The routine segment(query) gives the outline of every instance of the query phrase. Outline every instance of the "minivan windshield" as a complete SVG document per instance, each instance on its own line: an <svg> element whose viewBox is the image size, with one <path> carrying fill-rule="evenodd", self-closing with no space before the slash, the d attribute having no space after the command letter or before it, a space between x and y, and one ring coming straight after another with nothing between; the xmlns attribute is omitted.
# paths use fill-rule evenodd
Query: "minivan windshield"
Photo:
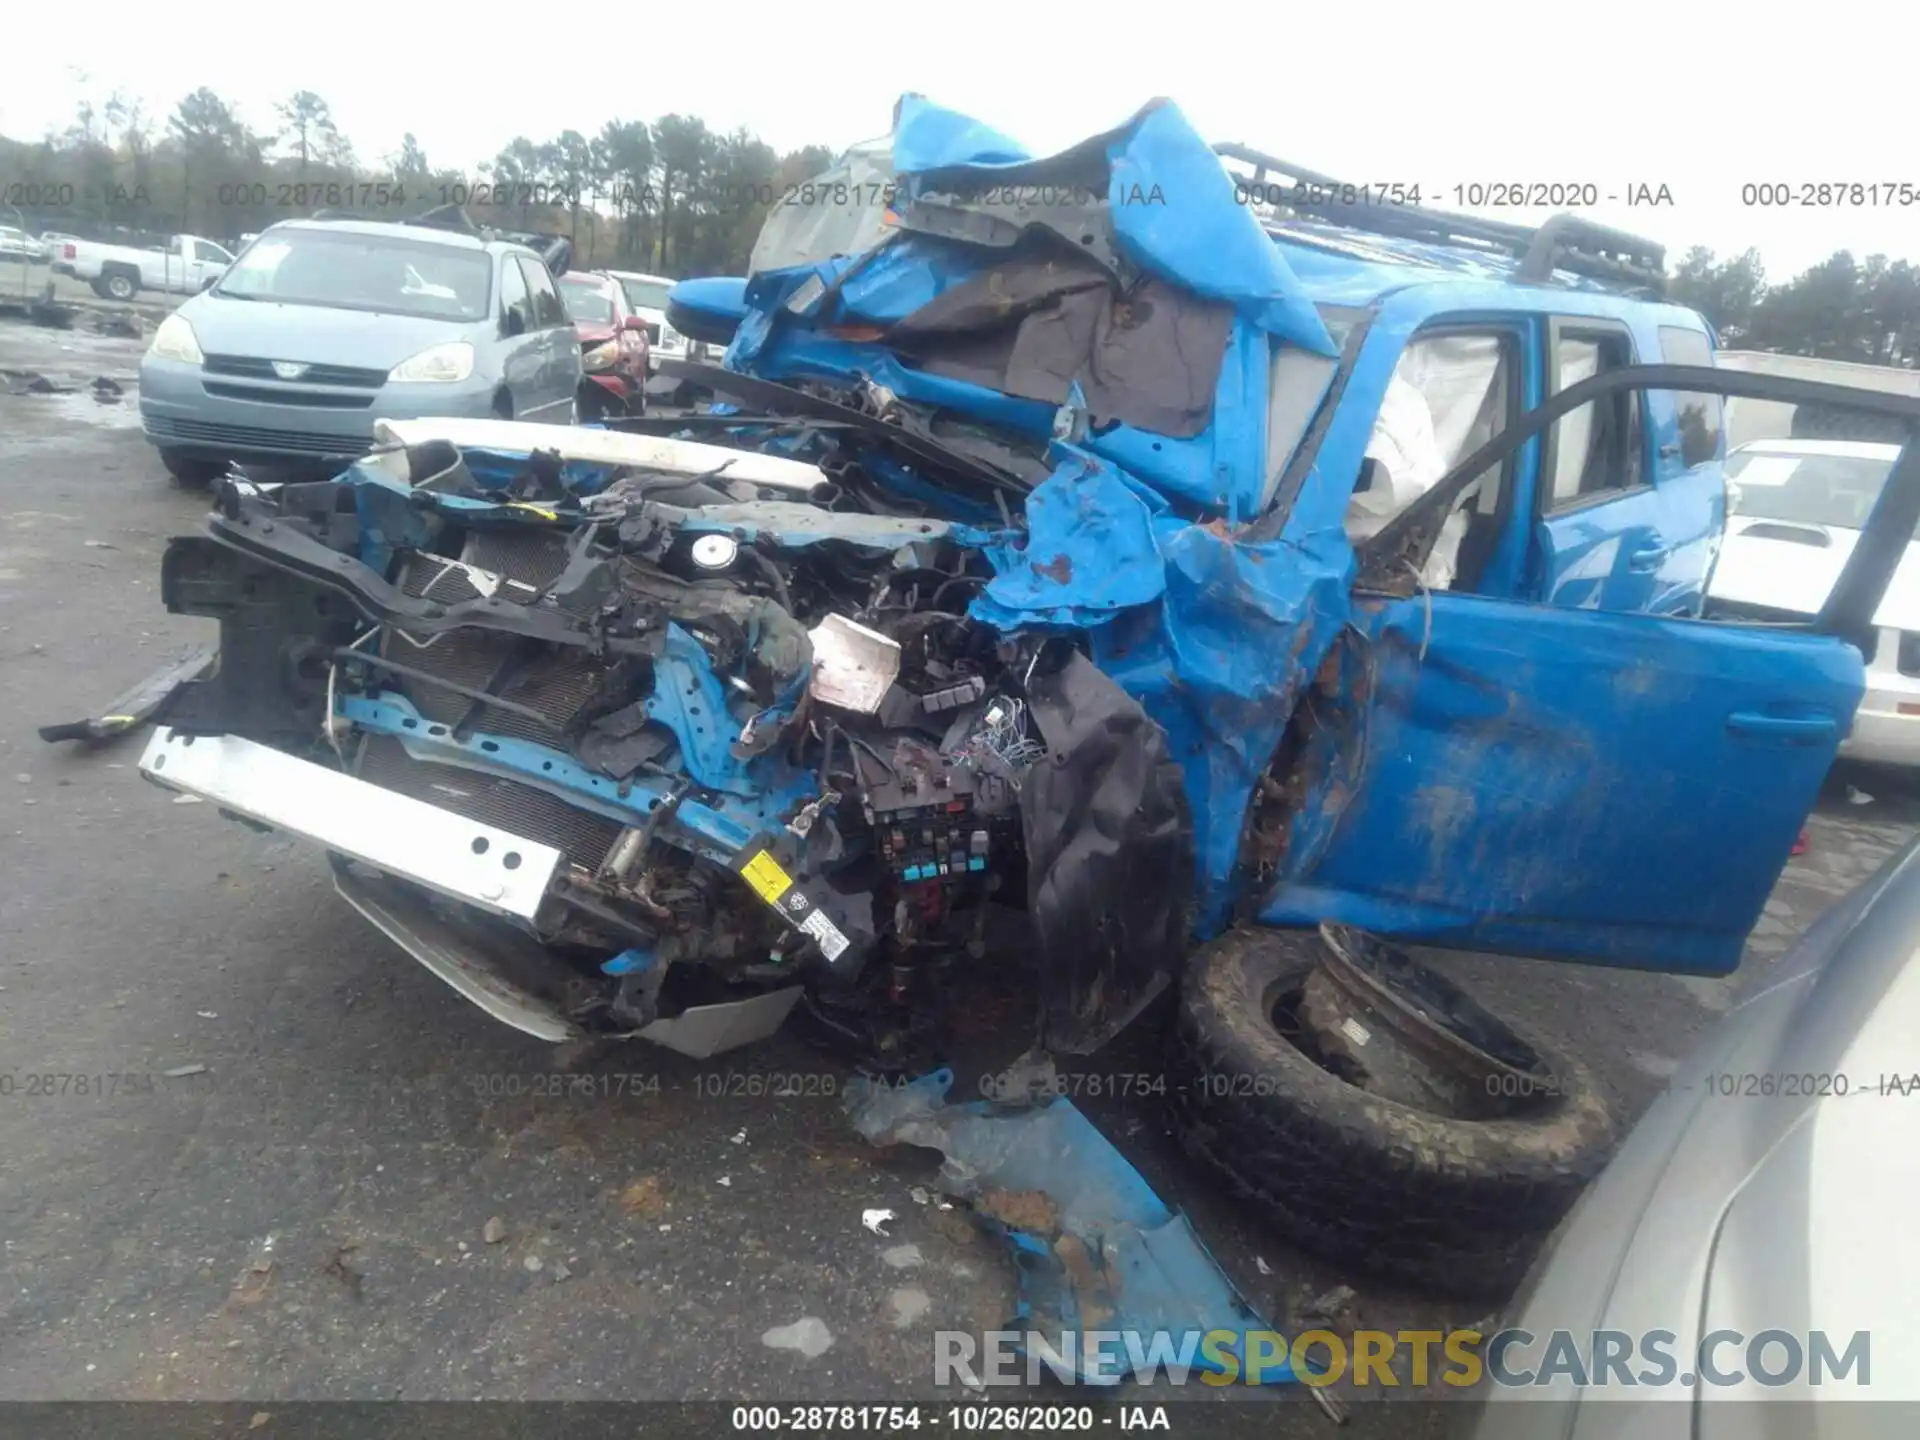
<svg viewBox="0 0 1920 1440"><path fill-rule="evenodd" d="M1730 510L1733 515L1862 531L1891 470L1895 448L1886 457L1743 450L1728 457L1726 472L1730 495Z"/></svg>
<svg viewBox="0 0 1920 1440"><path fill-rule="evenodd" d="M667 299L672 283L623 277L620 282L628 303L636 309L665 311Z"/></svg>
<svg viewBox="0 0 1920 1440"><path fill-rule="evenodd" d="M213 289L219 296L455 321L477 321L490 314L492 260L484 252L395 235L315 228L284 229L263 235L244 252Z"/></svg>

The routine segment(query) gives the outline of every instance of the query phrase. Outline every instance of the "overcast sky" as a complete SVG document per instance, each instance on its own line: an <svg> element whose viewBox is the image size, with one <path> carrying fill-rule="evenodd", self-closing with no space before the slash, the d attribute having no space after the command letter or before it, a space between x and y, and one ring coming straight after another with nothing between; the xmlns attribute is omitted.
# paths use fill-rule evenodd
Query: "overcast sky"
<svg viewBox="0 0 1920 1440"><path fill-rule="evenodd" d="M1050 5L1033 0L850 6L748 3L433 7L345 0L309 7L89 3L84 23L46 0L28 0L0 25L6 44L0 134L32 139L70 124L83 92L101 104L116 87L144 98L157 115L202 83L227 99L254 128L275 126L274 103L300 87L320 92L364 161L392 154L410 129L435 165L473 172L516 134L541 140L570 127L591 135L608 119L694 113L718 130L743 125L783 151L814 141L835 148L885 131L896 94L907 88L986 120L1042 154L1118 123L1151 96L1171 97L1209 139L1242 141L1345 180L1421 183L1424 201L1454 208L1451 186L1479 182L1593 182L1605 198L1590 216L1667 242L1671 261L1694 242L1728 253L1757 245L1776 281L1842 247L1920 260L1920 208L1745 207L1743 183L1920 182L1911 61L1916 24L1911 4L1832 0L1770 12L1693 0L1638 6L1474 0L1466 4L1336 2L1303 15L1295 4ZM1637 184L1670 189L1671 208L1627 208L1623 197ZM1502 217L1537 223L1548 211L1501 211Z"/></svg>

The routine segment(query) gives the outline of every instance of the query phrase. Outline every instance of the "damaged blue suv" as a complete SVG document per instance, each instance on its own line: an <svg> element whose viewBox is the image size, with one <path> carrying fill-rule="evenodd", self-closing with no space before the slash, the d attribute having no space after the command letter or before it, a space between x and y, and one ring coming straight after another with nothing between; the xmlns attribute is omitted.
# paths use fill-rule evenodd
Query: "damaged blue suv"
<svg viewBox="0 0 1920 1440"><path fill-rule="evenodd" d="M1400 949L1406 942L1701 975L1732 970L1862 694L1861 636L1920 514L1920 474L1907 450L1824 613L1810 625L1714 623L1701 612L1724 521L1720 397L1766 394L1920 419L1917 401L1711 369L1713 336L1696 313L1661 301L1659 248L1569 216L1530 231L1402 204L1352 203L1343 187L1243 147L1209 147L1166 102L1059 155L1038 159L980 123L907 96L885 153L865 146L768 224L750 277L677 286L673 327L728 346L723 367L673 366L721 399L704 413L563 430L457 418L387 423L373 453L323 484L223 483L205 533L170 543L162 583L171 610L220 618L220 668L174 694L142 763L148 776L324 848L343 896L414 957L494 1015L538 1037L637 1036L699 1057L768 1036L800 1004L877 1067L914 1072L939 1058L951 977L978 949L989 902L1024 909L1040 1057L1092 1051L1167 995L1172 1104L1192 1150L1312 1247L1443 1286L1499 1287L1605 1158L1610 1123L1592 1081Z"/></svg>

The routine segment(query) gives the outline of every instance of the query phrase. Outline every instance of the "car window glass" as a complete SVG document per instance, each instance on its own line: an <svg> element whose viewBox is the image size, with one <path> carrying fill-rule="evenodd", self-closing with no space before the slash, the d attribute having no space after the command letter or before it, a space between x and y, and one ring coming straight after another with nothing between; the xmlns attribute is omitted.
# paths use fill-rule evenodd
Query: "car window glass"
<svg viewBox="0 0 1920 1440"><path fill-rule="evenodd" d="M523 332L533 329L535 324L529 291L517 260L511 257L501 266L502 286L502 316L517 315L519 329Z"/></svg>
<svg viewBox="0 0 1920 1440"><path fill-rule="evenodd" d="M551 275L539 261L523 258L518 261L532 299L533 321L535 328L546 328L571 324L565 306L557 292Z"/></svg>
<svg viewBox="0 0 1920 1440"><path fill-rule="evenodd" d="M1469 455L1506 428L1510 373L1509 349L1499 334L1451 332L1416 338L1403 350L1380 406L1345 522L1349 538L1357 542L1371 537ZM1500 475L1497 470L1472 484L1445 523L1422 578L1435 589L1452 585L1462 543L1478 515L1491 527L1498 509Z"/></svg>
<svg viewBox="0 0 1920 1440"><path fill-rule="evenodd" d="M446 243L416 240L403 234L305 226L281 231L252 245L221 277L215 292L289 304L462 321L480 320L489 313L491 282L490 265L483 252Z"/></svg>
<svg viewBox="0 0 1920 1440"><path fill-rule="evenodd" d="M1582 406L1563 417L1555 426L1552 465L1545 509L1550 512L1610 492L1632 488L1640 483L1638 428L1638 395L1628 392ZM1553 391L1562 391L1607 369L1631 364L1631 354L1624 337L1615 335L1563 334L1555 341Z"/></svg>
<svg viewBox="0 0 1920 1440"><path fill-rule="evenodd" d="M1676 392L1673 397L1677 415L1682 464L1689 468L1712 459L1718 452L1723 426L1723 400L1719 395L1699 392ZM1663 357L1667 363L1705 367L1714 364L1711 340L1704 332L1678 327L1661 327L1659 331Z"/></svg>
<svg viewBox="0 0 1920 1440"><path fill-rule="evenodd" d="M561 281L559 289L570 317L574 322L598 325L612 325L618 322L614 287L590 281Z"/></svg>
<svg viewBox="0 0 1920 1440"><path fill-rule="evenodd" d="M1888 446L1886 454L1810 453L1747 448L1729 457L1726 474L1731 515L1808 526L1863 531L1892 469L1898 449Z"/></svg>

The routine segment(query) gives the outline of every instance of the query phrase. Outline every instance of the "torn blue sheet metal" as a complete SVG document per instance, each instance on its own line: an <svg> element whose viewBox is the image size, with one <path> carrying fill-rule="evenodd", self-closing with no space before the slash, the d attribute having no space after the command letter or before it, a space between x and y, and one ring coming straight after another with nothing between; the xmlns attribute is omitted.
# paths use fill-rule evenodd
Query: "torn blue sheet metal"
<svg viewBox="0 0 1920 1440"><path fill-rule="evenodd" d="M1266 332L1324 356L1338 352L1303 288L1250 209L1236 198L1232 182L1216 154L1171 101L1153 100L1125 124L1049 159L1037 159L977 121L911 96L902 99L894 137L894 166L901 189L910 197L926 187L976 192L1040 182L1052 170L1098 146L1107 160L1109 216L1120 251L1144 270L1176 282L1200 295L1225 301Z"/></svg>
<svg viewBox="0 0 1920 1440"><path fill-rule="evenodd" d="M1007 1109L986 1101L946 1104L954 1073L944 1068L900 1087L853 1081L847 1103L853 1125L872 1144L904 1143L938 1149L946 1157L940 1180L949 1192L973 1202L977 1217L1008 1242L1016 1267L1020 1308L1015 1329L1049 1337L1046 1365L1064 1365L1079 1384L1116 1384L1152 1365L1170 1336L1176 1351L1186 1352L1183 1337L1225 1333L1236 1338L1225 1346L1191 1346L1194 1368L1265 1383L1286 1383L1298 1378L1284 1359L1252 1347L1253 1336L1270 1342L1274 1330L1237 1291L1184 1217L1168 1208L1131 1164L1064 1095L1038 1107ZM1250 1353L1262 1358L1255 1370L1246 1365Z"/></svg>
<svg viewBox="0 0 1920 1440"><path fill-rule="evenodd" d="M1116 468L1066 445L1054 446L1055 470L1029 497L1027 546L988 548L997 575L970 607L970 616L1005 632L1045 626L1087 630L1094 660L1166 730L1171 756L1182 767L1195 830L1196 934L1206 939L1230 923L1243 826L1254 787L1275 751L1302 689L1318 669L1348 615L1353 556L1344 532L1252 543L1220 524L1196 525L1172 515L1156 495Z"/></svg>

